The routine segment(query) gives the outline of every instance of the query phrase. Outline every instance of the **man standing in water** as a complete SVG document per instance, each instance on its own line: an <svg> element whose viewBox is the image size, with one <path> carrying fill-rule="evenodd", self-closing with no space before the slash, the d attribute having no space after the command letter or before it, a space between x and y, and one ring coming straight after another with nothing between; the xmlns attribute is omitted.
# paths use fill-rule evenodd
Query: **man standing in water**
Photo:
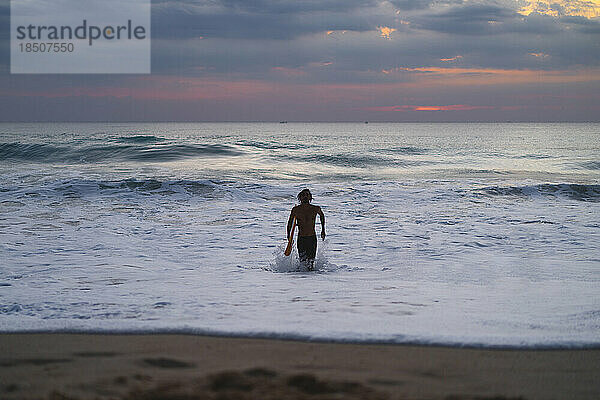
<svg viewBox="0 0 600 400"><path fill-rule="evenodd" d="M320 207L309 204L312 200L312 195L309 189L304 189L296 196L301 204L294 207L291 211L287 226L287 236L289 239L294 218L296 218L298 229L298 235L297 246L300 261L306 264L310 272L314 269L314 261L316 256L317 244L315 229L316 214L320 215L321 227L321 236L324 241L325 237L325 217Z"/></svg>

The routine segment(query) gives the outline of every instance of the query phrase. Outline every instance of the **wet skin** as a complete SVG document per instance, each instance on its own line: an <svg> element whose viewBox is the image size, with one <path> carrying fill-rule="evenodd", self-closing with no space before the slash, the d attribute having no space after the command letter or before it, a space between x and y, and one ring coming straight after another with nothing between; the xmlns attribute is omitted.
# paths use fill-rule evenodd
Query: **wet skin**
<svg viewBox="0 0 600 400"><path fill-rule="evenodd" d="M315 226L316 216L319 215L320 217L322 227L321 234L323 240L325 237L325 218L323 212L319 206L312 205L307 202L294 207L291 211L287 226L287 235L289 239L294 217L296 218L298 229L298 236L312 236L316 235L315 230Z"/></svg>

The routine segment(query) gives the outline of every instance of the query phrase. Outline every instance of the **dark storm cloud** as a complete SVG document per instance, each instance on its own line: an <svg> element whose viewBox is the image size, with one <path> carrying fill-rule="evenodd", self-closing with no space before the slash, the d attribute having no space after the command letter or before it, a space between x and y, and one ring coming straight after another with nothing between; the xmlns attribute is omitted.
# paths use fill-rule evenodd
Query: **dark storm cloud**
<svg viewBox="0 0 600 400"><path fill-rule="evenodd" d="M194 6L210 8L216 8L220 7L228 10L247 11L262 13L277 13L282 14L286 13L309 12L334 11L342 12L352 10L358 8L373 7L383 0L306 0L302 1L292 0L152 0L153 7L172 7L177 4L179 5Z"/></svg>
<svg viewBox="0 0 600 400"><path fill-rule="evenodd" d="M424 15L419 15L409 20L414 23L416 28L447 33L472 35L491 34L497 32L497 24L514 20L519 15L513 10L495 5L491 5L475 4L477 5L456 6L442 12L433 13Z"/></svg>
<svg viewBox="0 0 600 400"><path fill-rule="evenodd" d="M390 3L394 5L397 8L401 10L420 10L428 8L433 4L433 0L390 0Z"/></svg>
<svg viewBox="0 0 600 400"><path fill-rule="evenodd" d="M511 20L506 22L503 26L501 26L498 33L519 33L537 35L555 34L564 32L564 26L560 24L556 18L547 15L533 14L533 13L528 16L520 16Z"/></svg>
<svg viewBox="0 0 600 400"><path fill-rule="evenodd" d="M320 82L361 82L385 79L374 74L382 70L399 66L415 67L429 65L489 68L524 68L539 69L566 68L573 65L598 65L600 56L594 38L580 33L581 29L594 29L596 22L585 25L581 19L567 20L572 24L581 23L580 28L566 29L566 24L554 17L537 14L524 16L498 3L467 5L450 5L445 1L443 7L396 14L396 10L387 2L379 2L377 7L364 9L356 2L349 2L344 12L297 12L299 6L284 8L291 11L285 19L273 12L282 10L282 5L269 7L270 2L263 0L246 7L255 11L257 4L264 5L260 12L240 11L238 6L231 6L228 13L223 12L224 2L214 2L208 7L190 10L188 17L180 18L179 25L183 30L168 32L180 34L182 38L204 36L205 40L182 41L178 40L153 41L153 71L177 71L183 74L201 75L230 74L257 79L288 80ZM376 30L377 26L387 26L397 29L388 40L381 38ZM300 68L295 74L273 73L272 67ZM352 31L347 35L337 32L330 36L324 35L326 30ZM457 55L463 56L452 63L442 62L442 58L451 58ZM164 11L179 13L186 8L170 7ZM332 65L320 68L313 65L330 60ZM534 57L531 53L544 53L545 57ZM237 5L241 0L225 0ZM167 14L158 14L156 18L160 20ZM198 30L190 34L189 26ZM399 22L409 20L410 26ZM311 33L324 33L321 35L306 35Z"/></svg>
<svg viewBox="0 0 600 400"><path fill-rule="evenodd" d="M342 0L314 1L231 0L197 1L180 0L157 2L153 4L152 21L153 37L174 39L197 38L266 39L287 40L310 34L333 30L342 30L363 32L373 30L378 26L387 26L400 30L405 28L399 21L410 22L413 29L463 35L490 35L514 32L540 34L561 32L562 28L554 17L533 13L528 16L518 14L512 3L500 3L495 1L472 3L466 3L462 0L404 0L376 1ZM597 27L593 25L582 26L580 30L593 32Z"/></svg>
<svg viewBox="0 0 600 400"><path fill-rule="evenodd" d="M262 13L273 13L280 14L304 12L319 12L328 11L343 12L352 10L357 8L372 7L376 5L378 1L372 0L306 0L302 1L294 0L281 0L277 1L269 0L222 0L221 4L229 9L248 11Z"/></svg>
<svg viewBox="0 0 600 400"><path fill-rule="evenodd" d="M299 36L329 30L347 30L364 31L373 29L373 25L377 20L381 23L393 21L394 14L385 15L381 13L375 1L344 1L340 0L299 2L291 1L270 1L264 0L247 2L240 0L225 0L218 2L172 2L154 3L152 10L152 22L153 38L195 38L200 36L210 38L267 39L289 39Z"/></svg>
<svg viewBox="0 0 600 400"><path fill-rule="evenodd" d="M572 27L578 31L584 33L592 34L596 34L600 33L600 19L588 19L584 17L576 16L560 17L560 21Z"/></svg>
<svg viewBox="0 0 600 400"><path fill-rule="evenodd" d="M572 65L597 65L599 56L597 40L589 33L597 33L599 22L581 17L564 17L560 19L540 14L523 15L497 1L465 3L461 0L368 0L283 1L269 0L214 0L210 1L178 0L153 0L152 19L152 64L154 73L193 76L235 75L242 78L311 80L315 82L368 81L375 79L372 73L397 66L414 67L428 65L470 66L489 68L563 68ZM389 40L382 38L376 30L379 25L396 29ZM8 51L6 43L1 42L0 64L8 65ZM297 75L271 71L273 67L298 68ZM9 9L6 0L0 0L0 17ZM463 56L452 63L444 63L439 59L457 56ZM528 53L545 53L547 57L535 58ZM331 62L331 66L319 67L325 61ZM7 23L0 32L9 32ZM396 10L403 7L408 9L397 14ZM328 37L324 32L337 31Z"/></svg>
<svg viewBox="0 0 600 400"><path fill-rule="evenodd" d="M469 5L455 6L441 12L433 12L426 14L416 15L407 19L412 22L414 28L458 35L496 35L510 33L549 34L562 32L564 28L557 19L551 16L533 13L528 16L521 15L513 9L494 4L477 4Z"/></svg>
<svg viewBox="0 0 600 400"><path fill-rule="evenodd" d="M206 76L225 76L229 79L264 79L277 82L334 83L399 81L404 79L403 73L383 74L381 70L402 67L413 68L427 66L470 68L529 69L552 70L585 65L592 66L600 64L600 43L596 43L593 37L569 31L551 37L514 33L503 34L500 40L496 35L470 36L442 35L435 32L422 31L417 33L406 32L390 40L383 39L375 32L368 34L358 33L339 35L339 39L325 36L300 38L292 41L243 41L220 39L197 41L196 46L180 43L177 47L173 41L165 41L163 46L157 43L153 53L157 56L153 65L154 73L172 73L176 70L183 75ZM453 61L441 61L458 55L463 56ZM275 70L274 67L283 67L294 71ZM532 53L544 55L537 58Z"/></svg>
<svg viewBox="0 0 600 400"><path fill-rule="evenodd" d="M460 4L464 3L464 0L390 0L390 3L395 7L400 10L406 11L417 10L421 10L429 8L434 5L443 4L447 5L450 4Z"/></svg>
<svg viewBox="0 0 600 400"><path fill-rule="evenodd" d="M483 67L520 68L556 66L563 61L562 57L545 58L544 64L526 54L533 52L559 53L555 49L564 45L553 45L535 35L560 33L564 30L554 17L533 14L527 17L497 3L466 5L460 0L424 1L410 2L431 8L396 13L396 8L403 5L397 1L362 2L354 1L296 2L223 0L208 2L183 1L156 3L153 9L153 38L153 63L154 71L174 71L193 75L228 74L242 74L260 79L266 77L272 67L305 68L291 78L341 81L372 79L364 70L378 70L400 64L412 66L440 64L440 58L450 58L459 54L463 56L459 64ZM376 31L377 26L386 26L396 29L390 40L382 39ZM312 68L309 72L306 65L331 60L335 65L330 68ZM373 33L347 39L340 31ZM447 40L437 32L449 33L455 39ZM329 37L324 34L329 30L338 32ZM284 79L281 73L270 79ZM575 47L579 48L590 39L580 42ZM564 65L568 65L571 59L566 59ZM458 42L455 35L461 35ZM200 73L195 67L202 67Z"/></svg>

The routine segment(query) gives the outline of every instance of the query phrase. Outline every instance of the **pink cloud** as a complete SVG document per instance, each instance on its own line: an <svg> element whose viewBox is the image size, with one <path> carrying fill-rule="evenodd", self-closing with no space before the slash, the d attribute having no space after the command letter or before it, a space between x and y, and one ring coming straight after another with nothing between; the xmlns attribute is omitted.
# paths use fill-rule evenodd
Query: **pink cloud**
<svg viewBox="0 0 600 400"><path fill-rule="evenodd" d="M440 61L446 62L450 62L459 60L460 59L464 57L461 55L457 55L457 56L449 58L440 58Z"/></svg>

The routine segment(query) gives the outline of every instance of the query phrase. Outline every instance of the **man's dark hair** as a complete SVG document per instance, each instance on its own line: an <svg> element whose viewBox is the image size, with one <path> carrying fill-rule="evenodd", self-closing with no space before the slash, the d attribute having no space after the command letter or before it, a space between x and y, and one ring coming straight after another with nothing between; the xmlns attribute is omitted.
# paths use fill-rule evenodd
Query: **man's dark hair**
<svg viewBox="0 0 600 400"><path fill-rule="evenodd" d="M309 200L306 202L310 202L312 199L313 198L311 193L309 189L303 189L297 196L298 200L302 203L304 198L306 198Z"/></svg>

